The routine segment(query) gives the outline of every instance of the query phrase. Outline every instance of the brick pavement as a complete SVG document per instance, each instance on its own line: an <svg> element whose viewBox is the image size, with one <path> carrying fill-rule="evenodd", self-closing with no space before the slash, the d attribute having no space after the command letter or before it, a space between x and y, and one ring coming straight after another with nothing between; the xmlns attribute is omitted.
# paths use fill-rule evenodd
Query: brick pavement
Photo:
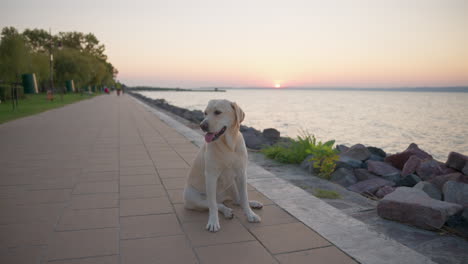
<svg viewBox="0 0 468 264"><path fill-rule="evenodd" d="M286 212L249 185L250 198L262 201L266 206L257 212L262 216L262 224L249 224L239 208L234 208L235 216L231 221L219 216L222 228L218 233L207 232L204 228L208 217L207 212L197 212L185 210L182 203L182 191L190 163L199 149L128 96L103 95L95 98L33 116L0 125L0 263L130 263L134 264L159 263L350 263L357 263L319 235Z"/></svg>

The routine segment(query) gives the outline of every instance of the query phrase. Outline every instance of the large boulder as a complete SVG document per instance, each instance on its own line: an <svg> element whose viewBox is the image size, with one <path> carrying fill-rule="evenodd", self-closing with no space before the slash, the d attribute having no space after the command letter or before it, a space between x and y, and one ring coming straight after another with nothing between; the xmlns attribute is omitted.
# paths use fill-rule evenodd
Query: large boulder
<svg viewBox="0 0 468 264"><path fill-rule="evenodd" d="M361 160L357 160L348 156L340 155L338 161L336 161L336 168L346 168L350 169L357 168L361 168L363 163Z"/></svg>
<svg viewBox="0 0 468 264"><path fill-rule="evenodd" d="M374 178L378 178L379 177L375 174L370 172L366 169L360 168L356 168L358 169L354 169L354 174L358 181L362 181L367 180Z"/></svg>
<svg viewBox="0 0 468 264"><path fill-rule="evenodd" d="M204 113L202 111L198 110L193 110L192 113L192 120L196 122L197 123L201 122L204 118Z"/></svg>
<svg viewBox="0 0 468 264"><path fill-rule="evenodd" d="M440 190L442 190L444 184L449 181L459 181L462 176L462 174L458 172L454 173L452 173L443 175L439 175L429 180L429 182L430 182L436 186Z"/></svg>
<svg viewBox="0 0 468 264"><path fill-rule="evenodd" d="M404 151L403 152L390 155L385 158L385 162L389 163L395 167L401 170L403 169L404 165L408 160L411 156L415 155L420 158L422 159L431 158L432 160L432 156L426 152L420 149L415 143L411 143L408 148Z"/></svg>
<svg viewBox="0 0 468 264"><path fill-rule="evenodd" d="M384 157L378 156L380 155L371 154L368 160L379 161L384 161Z"/></svg>
<svg viewBox="0 0 468 264"><path fill-rule="evenodd" d="M448 202L455 203L465 206L468 206L468 184L453 181L449 181L445 183L443 187L444 201Z"/></svg>
<svg viewBox="0 0 468 264"><path fill-rule="evenodd" d="M455 169L458 171L462 171L464 167L468 164L468 156L466 156L456 152L450 152L448 158L446 162L446 165L451 168Z"/></svg>
<svg viewBox="0 0 468 264"><path fill-rule="evenodd" d="M341 154L343 156L344 156L357 160L363 161L368 160L371 154L370 152L364 145L360 144L355 144L357 145L354 145L346 151Z"/></svg>
<svg viewBox="0 0 468 264"><path fill-rule="evenodd" d="M339 145L335 145L337 146L335 147L338 152L342 153L347 151L348 149L349 151L349 147L346 146L342 144L337 144Z"/></svg>
<svg viewBox="0 0 468 264"><path fill-rule="evenodd" d="M275 142L279 140L280 138L280 132L277 130L273 128L266 128L268 129L264 129L262 133L264 137L268 140L272 142Z"/></svg>
<svg viewBox="0 0 468 264"><path fill-rule="evenodd" d="M356 183L358 181L357 180L352 170L344 168L340 168L331 174L331 176L330 180L333 182L338 184L344 187L348 187Z"/></svg>
<svg viewBox="0 0 468 264"><path fill-rule="evenodd" d="M242 132L246 145L248 148L257 150L261 149L261 147L268 144L268 143L265 139L260 132L252 128L249 128Z"/></svg>
<svg viewBox="0 0 468 264"><path fill-rule="evenodd" d="M403 167L402 174L402 176L405 176L416 172L416 171L419 167L422 161L418 156L414 155L412 155L406 162Z"/></svg>
<svg viewBox="0 0 468 264"><path fill-rule="evenodd" d="M446 166L446 164L442 162L438 161L439 165L442 170L442 174L449 174L453 173L458 172L458 171L452 168Z"/></svg>
<svg viewBox="0 0 468 264"><path fill-rule="evenodd" d="M413 187L422 180L418 177L418 176L414 174L410 174L403 177L396 183L396 186L400 186Z"/></svg>
<svg viewBox="0 0 468 264"><path fill-rule="evenodd" d="M424 159L417 168L416 171L417 175L423 180L429 180L434 177L438 175L442 175L443 173L438 162L432 159Z"/></svg>
<svg viewBox="0 0 468 264"><path fill-rule="evenodd" d="M382 158L385 158L387 155L385 151L379 148L370 146L368 147L367 148L371 154L372 155L378 156Z"/></svg>
<svg viewBox="0 0 468 264"><path fill-rule="evenodd" d="M437 200L430 198L423 190L406 187L399 187L393 192L385 196L379 203L377 207L377 211L379 216L386 219L397 221L430 230L436 230L441 228L449 217L461 211L463 207L461 205Z"/></svg>
<svg viewBox="0 0 468 264"><path fill-rule="evenodd" d="M468 163L467 163L462 170L462 172L464 175L468 175Z"/></svg>
<svg viewBox="0 0 468 264"><path fill-rule="evenodd" d="M379 198L382 198L391 193L395 191L395 187L389 186L384 186L380 188L376 191L375 196Z"/></svg>
<svg viewBox="0 0 468 264"><path fill-rule="evenodd" d="M310 160L313 156L314 155L310 154L301 162L300 167L305 170L312 174L314 171L314 161Z"/></svg>
<svg viewBox="0 0 468 264"><path fill-rule="evenodd" d="M422 190L432 198L438 200L442 200L442 194L441 192L436 186L429 182L423 181L420 182L414 186L414 188Z"/></svg>
<svg viewBox="0 0 468 264"><path fill-rule="evenodd" d="M374 178L358 182L358 183L352 185L347 188L348 190L362 194L365 193L369 194L373 194L380 188L384 186L394 186L394 183L378 177Z"/></svg>
<svg viewBox="0 0 468 264"><path fill-rule="evenodd" d="M385 162L375 161L368 160L367 162L368 170L371 172L381 176L383 178L391 181L396 182L400 180L401 171L396 168Z"/></svg>

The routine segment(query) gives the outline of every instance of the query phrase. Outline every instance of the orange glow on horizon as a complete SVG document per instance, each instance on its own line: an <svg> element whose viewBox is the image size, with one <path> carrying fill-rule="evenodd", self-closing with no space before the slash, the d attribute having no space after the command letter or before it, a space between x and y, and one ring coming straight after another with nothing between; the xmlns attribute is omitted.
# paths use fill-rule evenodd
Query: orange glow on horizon
<svg viewBox="0 0 468 264"><path fill-rule="evenodd" d="M281 88L281 84L277 83L273 86L276 88Z"/></svg>

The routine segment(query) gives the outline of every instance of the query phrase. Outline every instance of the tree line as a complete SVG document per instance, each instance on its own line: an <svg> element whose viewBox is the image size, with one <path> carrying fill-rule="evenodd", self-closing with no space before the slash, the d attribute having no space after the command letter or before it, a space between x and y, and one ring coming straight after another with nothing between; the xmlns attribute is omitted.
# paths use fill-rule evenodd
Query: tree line
<svg viewBox="0 0 468 264"><path fill-rule="evenodd" d="M90 33L85 34L80 32L60 32L54 35L42 29L25 29L21 34L15 27L4 27L1 32L0 49L0 82L4 84L11 84L21 82L21 75L27 73L35 73L40 91L45 91L51 87L61 88L65 86L65 81L69 80L73 80L77 88L79 88L91 85L104 86L111 86L116 85L115 78L118 72L116 68L108 61L105 53L105 46L98 40L94 34ZM51 53L53 60L53 85L50 81L51 70L50 65Z"/></svg>

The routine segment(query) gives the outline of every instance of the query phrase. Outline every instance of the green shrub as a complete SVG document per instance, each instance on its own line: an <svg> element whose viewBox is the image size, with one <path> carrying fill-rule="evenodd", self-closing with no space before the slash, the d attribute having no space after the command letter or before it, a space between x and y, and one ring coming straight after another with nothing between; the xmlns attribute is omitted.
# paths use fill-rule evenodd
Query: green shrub
<svg viewBox="0 0 468 264"><path fill-rule="evenodd" d="M319 176L324 178L329 179L335 168L335 163L338 159L337 151L333 147L335 141L331 140L323 143L315 138L315 136L303 131L301 135L287 143L280 143L263 149L260 151L269 158L285 163L300 164L309 154L314 156L309 160L314 161L314 168L319 169Z"/></svg>
<svg viewBox="0 0 468 264"><path fill-rule="evenodd" d="M315 188L314 196L316 196L318 198L333 199L337 199L341 198L340 194L338 192L329 190L321 189L317 188L316 190Z"/></svg>

